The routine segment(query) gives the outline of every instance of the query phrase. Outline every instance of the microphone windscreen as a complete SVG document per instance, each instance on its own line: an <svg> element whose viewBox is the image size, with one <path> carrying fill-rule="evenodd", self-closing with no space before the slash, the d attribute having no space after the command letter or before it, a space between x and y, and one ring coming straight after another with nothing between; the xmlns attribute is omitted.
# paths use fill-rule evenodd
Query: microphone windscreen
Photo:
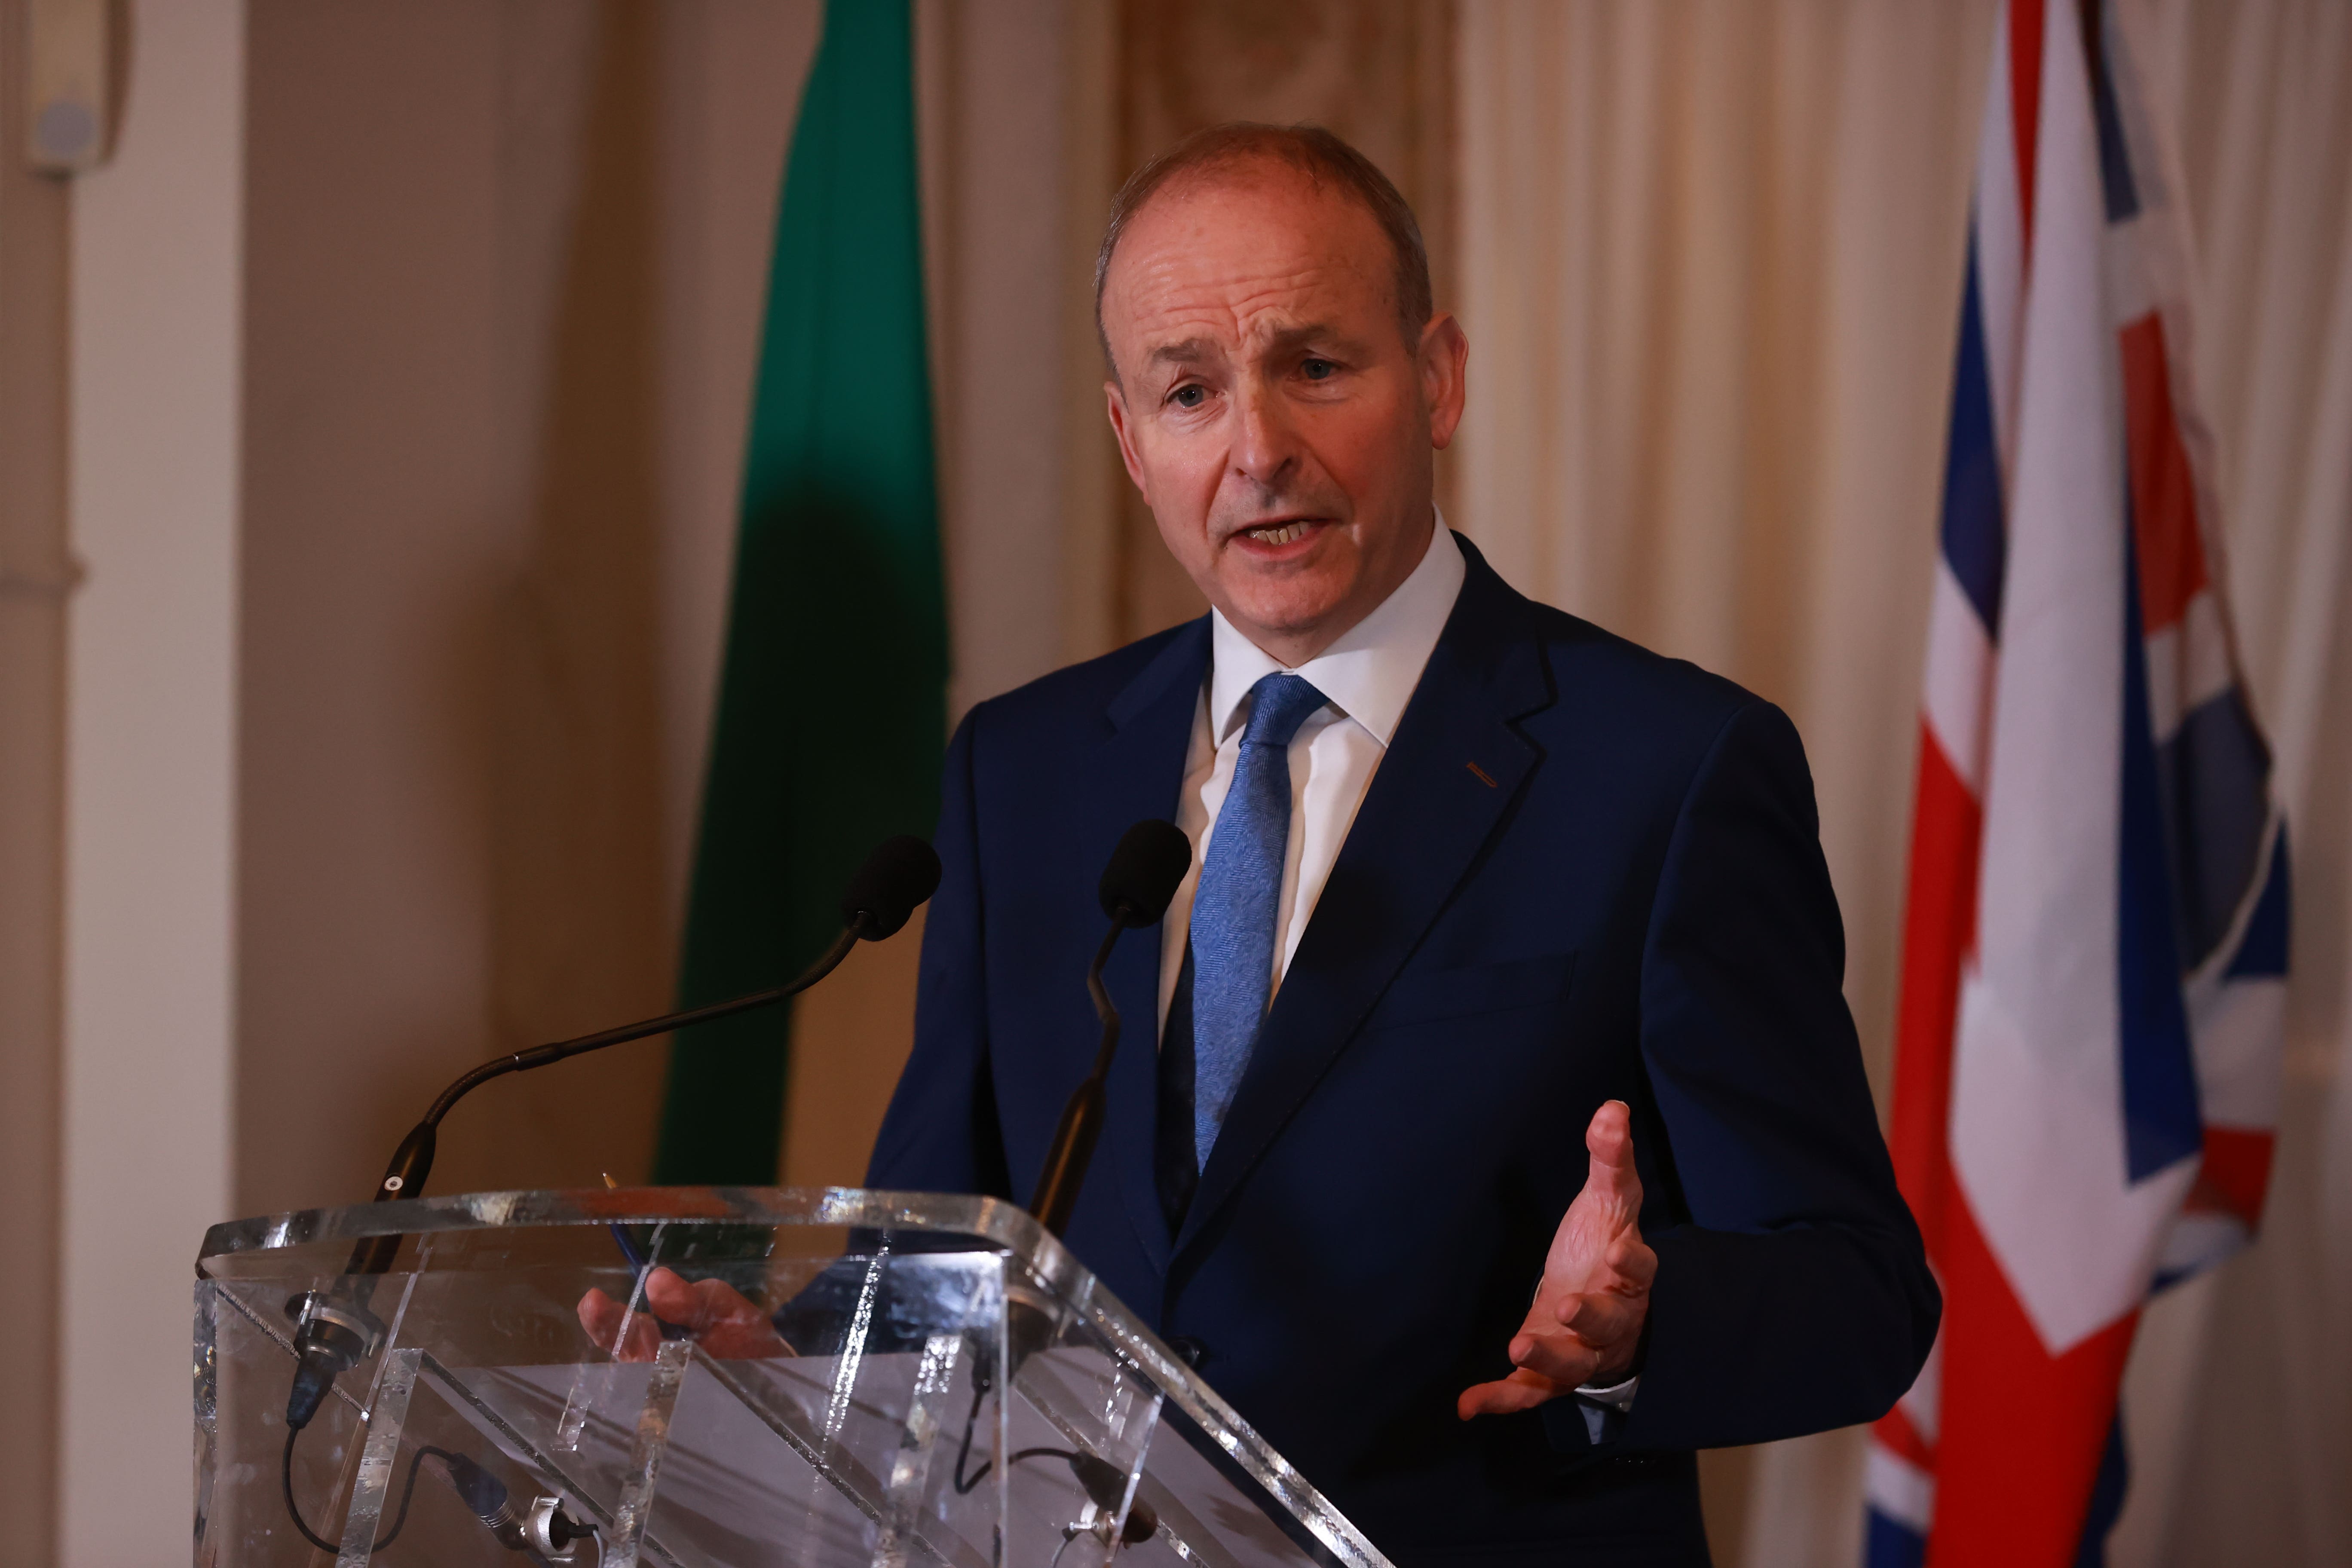
<svg viewBox="0 0 2352 1568"><path fill-rule="evenodd" d="M845 924L855 924L861 913L869 919L864 936L868 940L882 940L900 931L915 909L930 898L940 881L941 868L938 857L927 841L912 836L898 836L885 841L871 853L849 883L840 909Z"/></svg>
<svg viewBox="0 0 2352 1568"><path fill-rule="evenodd" d="M1148 819L1134 824L1123 836L1104 872L1099 887L1100 902L1106 915L1135 927L1158 923L1192 863L1192 846L1181 829L1164 820Z"/></svg>

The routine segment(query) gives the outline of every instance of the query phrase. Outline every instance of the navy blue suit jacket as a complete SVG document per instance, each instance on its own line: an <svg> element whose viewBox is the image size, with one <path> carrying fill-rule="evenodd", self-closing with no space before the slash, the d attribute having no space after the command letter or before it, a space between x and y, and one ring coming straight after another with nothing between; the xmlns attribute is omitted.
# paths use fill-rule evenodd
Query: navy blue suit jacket
<svg viewBox="0 0 2352 1568"><path fill-rule="evenodd" d="M1153 1183L1154 1017L1160 948L1155 931L1120 943L1108 984L1130 1029L1109 1080L1108 1125L1065 1239L1122 1300L1161 1331L1203 1345L1202 1375L1399 1563L1705 1562L1692 1452L1874 1419L1906 1390L1932 1344L1940 1302L1879 1133L1842 985L1843 942L1800 739L1782 712L1734 685L1517 595L1466 544L1467 581L1300 940L1181 1231L1171 1236ZM916 1044L873 1154L871 1185L1028 1197L1069 1090L1088 1070L1098 1032L1082 976L1105 928L1095 885L1115 842L1139 817L1173 818L1212 639L1203 618L976 707L951 742L937 844L945 869L924 936ZM1552 1233L1586 1178L1585 1124L1608 1098L1628 1101L1645 1197L1642 1228L1659 1257L1637 1401L1616 1437L1592 1449L1574 1402L1462 1424L1454 1398L1469 1384L1502 1376Z"/></svg>

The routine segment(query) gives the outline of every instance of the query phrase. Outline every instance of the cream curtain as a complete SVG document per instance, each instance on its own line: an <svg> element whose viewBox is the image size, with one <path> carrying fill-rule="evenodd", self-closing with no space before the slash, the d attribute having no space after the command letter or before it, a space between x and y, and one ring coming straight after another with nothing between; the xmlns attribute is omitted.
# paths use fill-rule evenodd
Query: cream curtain
<svg viewBox="0 0 2352 1568"><path fill-rule="evenodd" d="M1928 5L1850 0L1463 0L1458 25L1461 310L1474 349L1455 518L1518 586L1643 642L1726 673L1788 708L1806 735L1849 938L1848 987L1876 1084L1885 1089L1916 731L1916 711L1972 156L1993 17L1992 0ZM2352 9L2330 0L2140 0L2149 75L2182 155L2202 264L2194 363L2220 444L2231 592L2257 699L2279 752L2294 836L2297 904L2287 1107L2265 1236L2249 1254L2151 1311L2126 1394L2138 1480L2115 1549L2118 1563L2352 1562L2352 1076L2344 1075L2352 840L2352 648L2336 629L2352 579ZM1848 1432L1707 1461L1709 1522L1721 1560L1759 1565L1859 1562L1859 1434Z"/></svg>

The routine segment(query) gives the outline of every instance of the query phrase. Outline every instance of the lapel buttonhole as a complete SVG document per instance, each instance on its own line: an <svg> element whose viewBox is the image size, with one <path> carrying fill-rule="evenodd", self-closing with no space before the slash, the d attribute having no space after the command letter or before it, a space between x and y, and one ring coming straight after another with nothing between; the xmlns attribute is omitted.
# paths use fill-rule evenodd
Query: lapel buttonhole
<svg viewBox="0 0 2352 1568"><path fill-rule="evenodd" d="M1465 763L1468 771L1488 788L1498 788L1497 782L1474 761Z"/></svg>

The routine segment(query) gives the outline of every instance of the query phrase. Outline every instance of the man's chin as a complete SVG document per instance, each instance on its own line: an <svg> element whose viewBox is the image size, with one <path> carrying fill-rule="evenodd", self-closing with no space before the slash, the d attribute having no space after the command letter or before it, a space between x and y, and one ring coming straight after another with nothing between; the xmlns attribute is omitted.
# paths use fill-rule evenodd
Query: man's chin
<svg viewBox="0 0 2352 1568"><path fill-rule="evenodd" d="M1275 582L1257 581L1228 585L1228 618L1254 640L1315 638L1340 612L1348 601L1349 583L1318 577L1314 579L1289 578Z"/></svg>

